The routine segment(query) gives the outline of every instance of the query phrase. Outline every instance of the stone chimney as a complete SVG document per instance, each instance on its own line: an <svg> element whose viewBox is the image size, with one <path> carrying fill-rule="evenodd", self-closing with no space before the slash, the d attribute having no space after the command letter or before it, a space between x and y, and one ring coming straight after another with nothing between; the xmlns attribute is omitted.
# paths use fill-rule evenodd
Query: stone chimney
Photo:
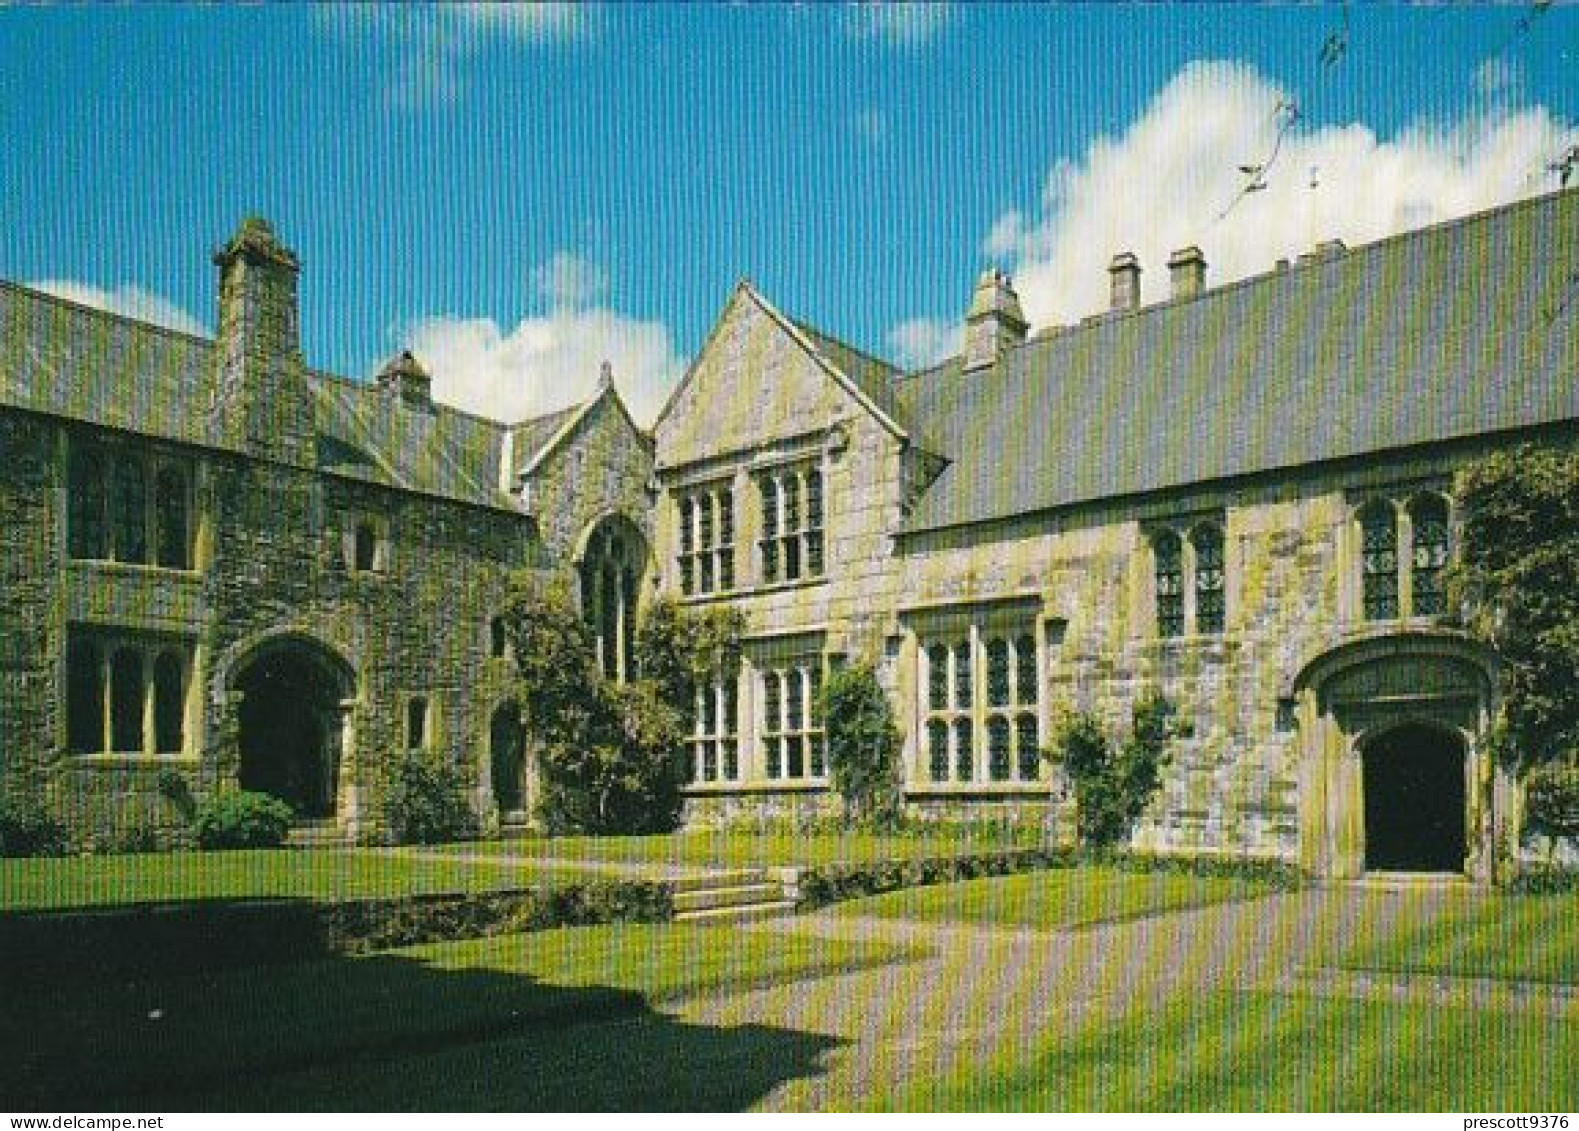
<svg viewBox="0 0 1579 1131"><path fill-rule="evenodd" d="M1172 299L1178 300L1196 297L1205 290L1207 262L1200 248L1192 245L1175 251L1170 255L1167 265L1169 270Z"/></svg>
<svg viewBox="0 0 1579 1131"><path fill-rule="evenodd" d="M309 467L315 462L315 425L312 396L307 386L300 349L298 292L299 258L278 241L268 221L256 217L246 218L231 239L214 253L213 261L220 271L216 356L218 368L212 412L216 437L224 444L262 457Z"/></svg>
<svg viewBox="0 0 1579 1131"><path fill-rule="evenodd" d="M403 351L399 356L393 359L381 370L376 379L378 386L387 393L398 397L406 405L416 408L432 408L430 375L410 351Z"/></svg>
<svg viewBox="0 0 1579 1131"><path fill-rule="evenodd" d="M1131 252L1122 252L1113 257L1108 268L1111 280L1111 293L1110 310L1115 311L1132 311L1140 306L1140 288L1141 268L1138 258Z"/></svg>
<svg viewBox="0 0 1579 1131"><path fill-rule="evenodd" d="M964 369L968 372L990 367L996 363L1010 347L1026 340L1028 325L1010 277L996 268L987 268L978 278L966 319L966 335L964 355Z"/></svg>

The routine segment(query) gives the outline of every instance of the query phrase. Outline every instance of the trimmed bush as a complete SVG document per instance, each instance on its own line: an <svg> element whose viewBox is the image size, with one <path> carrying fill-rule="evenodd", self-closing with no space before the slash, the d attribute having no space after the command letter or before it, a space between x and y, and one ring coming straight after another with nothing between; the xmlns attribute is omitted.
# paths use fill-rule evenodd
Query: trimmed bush
<svg viewBox="0 0 1579 1131"><path fill-rule="evenodd" d="M1530 833L1547 837L1554 841L1579 837L1579 765L1547 764L1533 768L1526 778L1526 800L1527 828Z"/></svg>
<svg viewBox="0 0 1579 1131"><path fill-rule="evenodd" d="M410 750L402 754L393 764L383 807L384 820L392 842L399 844L431 844L470 838L476 835L476 818L466 800L466 784L458 767L418 750Z"/></svg>
<svg viewBox="0 0 1579 1131"><path fill-rule="evenodd" d="M241 790L230 790L214 795L199 807L194 822L194 830L199 847L206 850L280 847L284 844L294 819L293 811L284 801L265 793Z"/></svg>
<svg viewBox="0 0 1579 1131"><path fill-rule="evenodd" d="M11 795L0 795L0 857L60 856L67 852L68 838L64 825L48 812L40 801Z"/></svg>
<svg viewBox="0 0 1579 1131"><path fill-rule="evenodd" d="M888 698L870 664L857 663L832 672L821 692L829 771L834 787L843 799L846 819L862 827L893 829L900 825L903 805L899 761L901 741Z"/></svg>

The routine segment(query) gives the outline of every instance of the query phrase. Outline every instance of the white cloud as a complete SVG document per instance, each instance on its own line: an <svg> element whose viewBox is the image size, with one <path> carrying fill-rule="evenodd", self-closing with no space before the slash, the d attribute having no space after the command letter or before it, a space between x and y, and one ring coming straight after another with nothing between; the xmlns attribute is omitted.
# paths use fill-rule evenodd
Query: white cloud
<svg viewBox="0 0 1579 1131"><path fill-rule="evenodd" d="M607 274L600 268L563 251L532 272L537 289L552 304L548 313L525 317L508 330L491 318L465 318L445 315L420 319L407 328L403 342L433 375L435 399L496 419L515 421L587 400L595 392L604 360L610 363L618 391L638 424L650 424L683 373L685 361L676 354L668 327L659 322L635 319L596 303L606 290Z"/></svg>
<svg viewBox="0 0 1579 1131"><path fill-rule="evenodd" d="M871 2L855 4L846 9L842 23L845 33L853 38L877 40L893 46L912 47L925 43L952 21L955 15L950 4L921 2Z"/></svg>
<svg viewBox="0 0 1579 1131"><path fill-rule="evenodd" d="M569 252L559 251L547 262L534 269L533 279L539 294L546 299L556 308L578 308L588 306L603 297L608 285L607 272L602 268Z"/></svg>
<svg viewBox="0 0 1579 1131"><path fill-rule="evenodd" d="M963 343L963 322L935 318L916 318L893 327L887 334L887 341L894 361L906 370L917 370L929 367L961 351Z"/></svg>
<svg viewBox="0 0 1579 1131"><path fill-rule="evenodd" d="M70 280L48 279L27 284L32 288L74 302L197 336L211 336L209 329L189 312L163 297L133 285L125 285L109 290Z"/></svg>
<svg viewBox="0 0 1579 1131"><path fill-rule="evenodd" d="M394 61L384 96L397 105L412 107L451 102L465 90L467 61L491 39L530 45L577 39L590 31L592 23L591 7L568 3L467 3L459 4L383 4L325 5L318 20L342 35L373 34L394 44Z"/></svg>
<svg viewBox="0 0 1579 1131"><path fill-rule="evenodd" d="M1036 211L1001 215L984 241L988 252L1008 262L1032 326L1071 322L1107 307L1107 264L1116 251L1133 251L1142 261L1145 302L1167 297L1166 259L1172 250L1191 244L1201 246L1210 265L1210 285L1270 270L1276 258L1297 256L1322 239L1339 238L1352 246L1555 187L1544 167L1579 137L1575 124L1556 117L1544 107L1493 102L1450 122L1420 122L1384 138L1362 122L1289 131L1265 176L1266 188L1235 200L1246 181L1238 166L1268 161L1282 120L1276 107L1290 95L1252 68L1230 61L1192 63L1166 85L1121 136L1097 138L1078 159L1054 164Z"/></svg>

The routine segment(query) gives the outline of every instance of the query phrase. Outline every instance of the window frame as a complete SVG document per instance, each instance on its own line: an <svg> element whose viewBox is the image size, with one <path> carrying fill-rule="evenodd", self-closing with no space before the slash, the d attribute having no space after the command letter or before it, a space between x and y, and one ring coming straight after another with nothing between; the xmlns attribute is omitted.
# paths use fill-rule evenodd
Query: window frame
<svg viewBox="0 0 1579 1131"><path fill-rule="evenodd" d="M827 785L830 779L827 757L825 725L821 710L820 691L827 678L828 657L822 650L767 655L752 664L755 683L754 738L763 781L776 785ZM799 746L801 773L790 774L790 752ZM776 718L770 718L771 686L778 686ZM793 709L798 698L798 713Z"/></svg>
<svg viewBox="0 0 1579 1131"><path fill-rule="evenodd" d="M1353 500L1351 510L1355 588L1352 617L1363 624L1385 624L1442 617L1448 611L1441 582L1445 569L1456 557L1459 542L1456 503L1447 489L1441 485L1431 484L1367 493ZM1422 530L1439 528L1441 537L1425 545ZM1372 523L1368 519L1385 515L1386 523ZM1421 562L1421 549L1429 551L1430 561ZM1430 594L1423 603L1421 592Z"/></svg>
<svg viewBox="0 0 1579 1131"><path fill-rule="evenodd" d="M726 477L673 489L674 509L677 533L675 559L680 591L682 598L701 598L734 592L740 586L737 556L738 518L733 479Z"/></svg>
<svg viewBox="0 0 1579 1131"><path fill-rule="evenodd" d="M826 529L828 512L827 469L820 457L798 459L752 468L750 477L755 485L759 516L756 563L758 583L764 587L816 583L826 580L828 566Z"/></svg>
<svg viewBox="0 0 1579 1131"><path fill-rule="evenodd" d="M192 459L124 442L108 442L92 436L74 435L68 438L66 460L65 554L69 561L191 573L197 570L197 514L196 471ZM179 502L180 553L166 555L166 535L171 526L169 509L173 498ZM173 493L164 490L169 476L180 476L180 491ZM94 532L87 544L85 528Z"/></svg>
<svg viewBox="0 0 1579 1131"><path fill-rule="evenodd" d="M187 759L194 739L190 707L194 683L195 643L190 638L72 623L67 628L67 640L63 655L61 730L64 750L69 757L157 760ZM78 696L86 693L92 701L83 705ZM173 664L175 680L167 678Z"/></svg>
<svg viewBox="0 0 1579 1131"><path fill-rule="evenodd" d="M1164 642L1221 638L1226 635L1233 606L1227 516L1221 513L1205 513L1147 525L1144 530L1148 554L1150 587L1149 621L1154 638ZM1164 547L1172 552L1164 557Z"/></svg>

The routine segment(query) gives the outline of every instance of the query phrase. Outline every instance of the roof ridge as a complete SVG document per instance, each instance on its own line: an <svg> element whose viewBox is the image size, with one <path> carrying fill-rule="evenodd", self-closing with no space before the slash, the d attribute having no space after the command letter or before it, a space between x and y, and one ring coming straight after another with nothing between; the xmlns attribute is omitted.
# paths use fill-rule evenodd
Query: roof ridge
<svg viewBox="0 0 1579 1131"><path fill-rule="evenodd" d="M899 366L869 351L853 345L839 337L799 318L786 316L799 328L806 333L812 334L854 354L867 361L878 364L895 373L903 372Z"/></svg>
<svg viewBox="0 0 1579 1131"><path fill-rule="evenodd" d="M1474 212L1394 233L1326 255L1305 259L1281 260L1268 270L1237 278L1187 297L1171 297L1129 310L1108 310L1085 316L1075 323L1042 327L1022 341L1010 344L1007 355L1051 338L1098 330L1102 327L1225 296L1276 278L1291 276L1359 256L1372 256L1395 244L1441 234L1453 229L1485 221L1494 216L1549 203L1565 195L1579 195L1579 185L1502 202ZM896 372L895 382L919 380L942 372L964 355L956 353L922 369Z"/></svg>
<svg viewBox="0 0 1579 1131"><path fill-rule="evenodd" d="M214 338L181 330L112 310L82 302L12 280L0 279L0 289L9 290L82 313L96 316L168 336L212 347L216 344Z"/></svg>

